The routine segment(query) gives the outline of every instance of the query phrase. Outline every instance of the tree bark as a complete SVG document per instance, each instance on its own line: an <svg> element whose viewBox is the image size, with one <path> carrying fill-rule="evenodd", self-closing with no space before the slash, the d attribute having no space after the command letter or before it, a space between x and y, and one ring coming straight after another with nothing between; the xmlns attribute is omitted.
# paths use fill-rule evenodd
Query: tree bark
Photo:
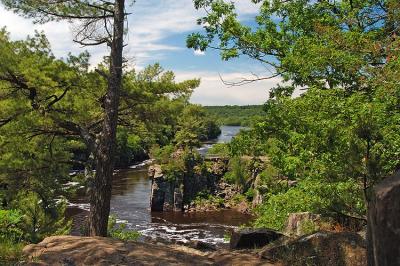
<svg viewBox="0 0 400 266"><path fill-rule="evenodd" d="M112 185L112 179L115 161L116 139L116 134L118 115L118 110L120 94L120 90L122 82L122 64L123 60L122 56L123 48L124 24L124 0L115 0L114 7L114 14L113 37L111 44L110 61L110 72L108 80L108 89L104 99L104 119L102 127L102 131L97 140L97 145L95 153L96 172L92 187L90 199L89 232L89 236L107 236L107 227L110 210L110 204Z"/></svg>

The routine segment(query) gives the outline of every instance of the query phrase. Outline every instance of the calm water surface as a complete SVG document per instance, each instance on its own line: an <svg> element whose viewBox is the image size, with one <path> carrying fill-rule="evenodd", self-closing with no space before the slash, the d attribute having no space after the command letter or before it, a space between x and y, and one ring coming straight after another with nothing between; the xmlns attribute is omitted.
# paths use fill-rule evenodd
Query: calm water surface
<svg viewBox="0 0 400 266"><path fill-rule="evenodd" d="M113 181L113 186L111 202L111 213L115 215L119 219L116 221L125 223L129 229L134 229L140 231L144 237L184 243L193 240L200 240L215 244L220 244L224 242L224 234L238 226L250 221L251 217L232 210L224 210L212 212L196 213L168 212L150 212L150 203L151 181L147 175L147 166L140 166L135 169L122 170L115 174ZM67 216L74 218L74 223L73 234L79 234L79 229L88 213L89 206L87 197L82 196L78 196L71 200L71 205L68 209ZM239 131L241 127L221 127L222 133L216 142L229 142ZM207 143L200 152L206 151L211 145Z"/></svg>

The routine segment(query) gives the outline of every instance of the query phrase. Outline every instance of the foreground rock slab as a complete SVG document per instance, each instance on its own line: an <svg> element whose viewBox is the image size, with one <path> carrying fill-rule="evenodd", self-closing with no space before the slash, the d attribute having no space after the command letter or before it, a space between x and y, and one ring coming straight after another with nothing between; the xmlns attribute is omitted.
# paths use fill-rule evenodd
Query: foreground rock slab
<svg viewBox="0 0 400 266"><path fill-rule="evenodd" d="M182 251L175 250L166 246L134 242L124 242L110 238L92 237L58 236L47 238L40 243L35 245L29 245L24 248L23 252L30 259L28 265L64 265L72 266L89 265L212 265L212 261L208 258L195 253L190 253L186 250Z"/></svg>
<svg viewBox="0 0 400 266"><path fill-rule="evenodd" d="M258 257L254 251L229 251L203 252L183 246L144 243L131 241L125 242L109 238L93 237L61 236L56 236L47 238L40 243L35 245L29 245L24 248L24 253L27 258L27 262L23 265L79 266L84 265L161 265L180 265L184 266L209 265L241 265L245 266L268 265L282 265L280 264L270 264Z"/></svg>
<svg viewBox="0 0 400 266"><path fill-rule="evenodd" d="M257 229L246 228L240 229L234 231L231 237L230 242L230 249L249 249L262 247L282 237L283 235L273 230L267 229Z"/></svg>
<svg viewBox="0 0 400 266"><path fill-rule="evenodd" d="M272 247L268 247L261 251L259 256L272 262L279 261L284 265L297 266L309 265L324 266L336 266L340 265L345 266L363 266L367 265L366 243L362 237L356 233L348 232L342 232L338 233L330 232L317 232L317 233L296 239L282 245Z"/></svg>

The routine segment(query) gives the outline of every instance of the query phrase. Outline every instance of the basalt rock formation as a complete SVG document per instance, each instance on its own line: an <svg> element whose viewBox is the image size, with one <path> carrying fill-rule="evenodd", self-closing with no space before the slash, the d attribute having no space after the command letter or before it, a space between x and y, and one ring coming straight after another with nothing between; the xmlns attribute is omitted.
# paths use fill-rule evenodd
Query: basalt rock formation
<svg viewBox="0 0 400 266"><path fill-rule="evenodd" d="M152 181L150 203L152 211L183 211L196 197L201 192L214 193L217 189L220 180L227 170L227 160L212 160L206 163L207 167L206 171L198 169L198 166L194 166L193 170L183 173L183 178L170 178L164 174L160 165L154 165L149 168L148 174Z"/></svg>

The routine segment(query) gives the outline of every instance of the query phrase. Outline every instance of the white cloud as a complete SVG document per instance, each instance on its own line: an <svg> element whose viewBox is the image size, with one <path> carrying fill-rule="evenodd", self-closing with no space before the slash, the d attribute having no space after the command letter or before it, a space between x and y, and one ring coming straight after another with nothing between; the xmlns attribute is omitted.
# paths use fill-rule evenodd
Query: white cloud
<svg viewBox="0 0 400 266"><path fill-rule="evenodd" d="M128 10L133 14L129 16L128 26L129 32L126 41L128 45L125 49L124 54L127 58L134 61L133 65L139 70L149 63L166 58L169 52L186 49L184 40L171 40L172 36L202 29L196 23L197 18L203 16L205 12L195 10L192 0L138 0ZM279 79L253 83L238 87L225 87L217 74L205 70L198 72L177 72L178 79L201 77L202 81L201 85L194 93L191 100L196 103L221 105L222 104L258 104L267 101L268 90L277 83ZM30 19L26 19L6 10L0 5L0 27L6 26L13 39L22 39L29 35L33 35L35 30L44 31L52 46L53 51L57 57L66 56L68 52L76 54L88 49L92 56L91 63L96 64L102 60L103 56L108 55L106 46L88 47L83 48L73 42L73 34L71 30L71 25L66 22L53 22L42 25L34 25ZM252 4L250 0L235 0L238 13L241 18L252 15L258 12L258 6ZM234 80L241 77L241 73L226 72L221 75L227 80ZM204 55L202 51L193 51L198 56Z"/></svg>
<svg viewBox="0 0 400 266"><path fill-rule="evenodd" d="M129 32L126 42L128 43L129 51L124 52L128 57L135 58L137 65L143 66L151 55L152 60L158 60L163 57L163 53L174 50L185 49L185 45L184 40L180 43L176 45L169 45L165 44L165 39L176 34L199 30L201 28L196 23L196 19L204 15L204 11L199 11L195 10L192 0L139 0L128 8L131 13L128 24ZM66 22L53 22L42 25L33 25L32 20L25 19L9 11L6 11L0 4L0 27L6 26L11 33L14 39L20 39L33 34L35 30L43 30L50 41L54 52L56 56L65 56L67 52L78 53L82 51L82 47L74 43L70 25ZM239 15L247 15L256 13L258 8L256 5L252 4L250 0L235 0ZM101 61L107 50L106 47L85 47L92 55L92 63L95 64ZM195 52L196 55L202 55L201 53Z"/></svg>
<svg viewBox="0 0 400 266"><path fill-rule="evenodd" d="M279 77L255 82L240 86L227 86L223 84L221 77L226 81L239 81L245 78L252 78L251 74L244 76L243 73L236 72L224 73L218 73L205 71L201 72L183 72L177 71L176 76L178 81L187 80L185 79L201 78L201 85L195 90L191 98L191 102L206 105L238 105L261 104L267 102L269 91L281 81L283 80Z"/></svg>
<svg viewBox="0 0 400 266"><path fill-rule="evenodd" d="M257 4L252 3L252 1L250 0L235 0L232 2L234 2L237 12L239 15L240 16L254 15L254 14L258 13L261 3Z"/></svg>
<svg viewBox="0 0 400 266"><path fill-rule="evenodd" d="M89 51L92 57L92 63L97 63L101 61L106 51L106 47L85 47L84 49L79 45L73 42L73 35L70 24L66 22L50 22L42 25L33 23L31 19L26 19L10 11L5 10L0 4L0 11L1 15L0 20L0 27L6 26L11 38L16 40L25 39L28 35L33 36L36 29L39 32L43 31L46 35L51 45L52 50L56 57L65 57L70 52L73 54L77 54L87 50Z"/></svg>
<svg viewBox="0 0 400 266"><path fill-rule="evenodd" d="M200 50L195 50L194 53L194 55L199 56L204 56L205 54L205 52Z"/></svg>

